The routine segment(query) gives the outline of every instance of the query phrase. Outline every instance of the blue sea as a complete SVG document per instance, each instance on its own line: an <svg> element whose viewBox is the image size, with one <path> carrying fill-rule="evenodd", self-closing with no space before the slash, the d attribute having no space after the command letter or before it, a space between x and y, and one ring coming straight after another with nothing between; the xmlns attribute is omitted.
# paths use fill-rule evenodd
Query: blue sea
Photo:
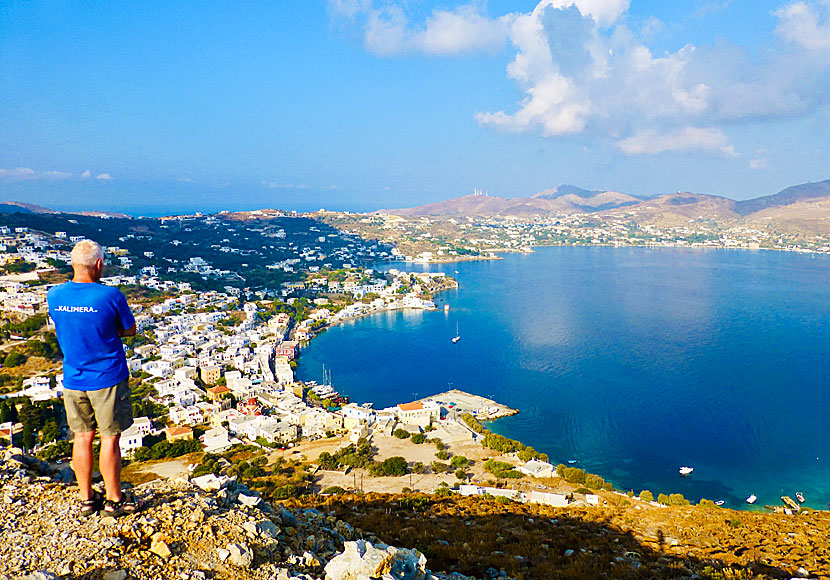
<svg viewBox="0 0 830 580"><path fill-rule="evenodd" d="M554 464L576 459L578 466L603 476L619 489L684 494L688 500L725 499L727 507L748 508L743 500L754 492L758 506L780 503L779 496L803 492L810 507L827 509L830 493L830 257L769 251L572 247L541 248L532 254L510 254L501 260L425 266L409 265L395 267L445 272L459 280L459 289L437 295L438 311L401 311L370 316L327 330L302 351L297 375L304 380L322 380L324 366L331 371L336 389L358 402L372 401L377 409L455 388L486 396L521 410L518 415L493 422L488 428L546 452ZM691 477L680 478L679 466L694 466ZM451 343L458 326L462 340Z"/></svg>

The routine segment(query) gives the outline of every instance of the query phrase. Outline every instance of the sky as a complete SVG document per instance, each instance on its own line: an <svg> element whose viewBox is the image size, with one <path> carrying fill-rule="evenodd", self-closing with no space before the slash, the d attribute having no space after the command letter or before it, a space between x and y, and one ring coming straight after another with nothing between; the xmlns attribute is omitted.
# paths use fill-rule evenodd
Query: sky
<svg viewBox="0 0 830 580"><path fill-rule="evenodd" d="M142 215L260 208L366 210L406 207L472 194L475 188L500 197L528 196L560 184L638 194L690 191L743 199L772 194L790 185L830 178L830 0L618 0L466 1L375 0L190 2L100 2L3 0L0 4L0 199L34 203L61 210L110 210Z"/></svg>

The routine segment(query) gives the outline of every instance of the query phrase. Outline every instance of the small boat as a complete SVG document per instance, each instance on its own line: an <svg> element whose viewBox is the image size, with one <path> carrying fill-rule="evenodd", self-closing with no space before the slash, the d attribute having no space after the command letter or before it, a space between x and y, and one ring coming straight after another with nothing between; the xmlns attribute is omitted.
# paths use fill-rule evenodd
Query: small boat
<svg viewBox="0 0 830 580"><path fill-rule="evenodd" d="M579 461L575 459L571 459L567 461L569 462L567 463L571 464L575 464Z"/></svg>
<svg viewBox="0 0 830 580"><path fill-rule="evenodd" d="M802 493L800 492L796 492L795 495L796 499L801 503L805 503L805 499Z"/></svg>
<svg viewBox="0 0 830 580"><path fill-rule="evenodd" d="M458 323L457 325L457 329L456 336L452 338L452 342L455 343L457 343L460 339L461 338L460 335L458 328Z"/></svg>
<svg viewBox="0 0 830 580"><path fill-rule="evenodd" d="M693 472L694 468L686 466L683 466L679 468L679 472L681 476L687 476Z"/></svg>
<svg viewBox="0 0 830 580"><path fill-rule="evenodd" d="M444 309L445 312L447 312L451 309L450 308L449 304L445 304Z"/></svg>
<svg viewBox="0 0 830 580"><path fill-rule="evenodd" d="M750 495L750 496L746 498L746 503L753 504L757 500L757 496L756 496L753 494Z"/></svg>
<svg viewBox="0 0 830 580"><path fill-rule="evenodd" d="M714 502L716 506L721 506L725 504L725 500L718 500Z"/></svg>

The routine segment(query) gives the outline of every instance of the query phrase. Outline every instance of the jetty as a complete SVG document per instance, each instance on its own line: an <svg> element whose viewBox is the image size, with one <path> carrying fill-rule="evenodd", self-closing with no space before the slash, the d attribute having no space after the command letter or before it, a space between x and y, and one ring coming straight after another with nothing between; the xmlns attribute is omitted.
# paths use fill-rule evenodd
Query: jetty
<svg viewBox="0 0 830 580"><path fill-rule="evenodd" d="M485 397L468 393L457 389L454 389L417 400L422 403L430 401L436 403L445 408L451 413L455 412L459 415L469 413L481 421L489 421L503 417L517 414L519 411Z"/></svg>

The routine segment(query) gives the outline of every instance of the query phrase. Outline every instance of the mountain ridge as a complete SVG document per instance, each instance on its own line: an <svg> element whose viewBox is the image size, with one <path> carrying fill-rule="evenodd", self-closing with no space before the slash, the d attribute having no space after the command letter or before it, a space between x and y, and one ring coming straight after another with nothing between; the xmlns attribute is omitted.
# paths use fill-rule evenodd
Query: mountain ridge
<svg viewBox="0 0 830 580"><path fill-rule="evenodd" d="M611 190L587 190L571 185L563 185L542 191L528 197L508 198L471 195L409 208L377 210L374 214L387 214L405 216L455 216L496 217L586 213L613 212L618 214L622 211L642 215L656 215L655 208L675 210L669 213L688 218L697 216L716 219L730 219L751 218L755 214L771 209L824 200L830 197L830 179L818 182L812 182L791 186L777 193L748 200L737 201L723 196L702 193L680 192L655 195L634 195ZM700 215L707 212L715 212L710 215Z"/></svg>

